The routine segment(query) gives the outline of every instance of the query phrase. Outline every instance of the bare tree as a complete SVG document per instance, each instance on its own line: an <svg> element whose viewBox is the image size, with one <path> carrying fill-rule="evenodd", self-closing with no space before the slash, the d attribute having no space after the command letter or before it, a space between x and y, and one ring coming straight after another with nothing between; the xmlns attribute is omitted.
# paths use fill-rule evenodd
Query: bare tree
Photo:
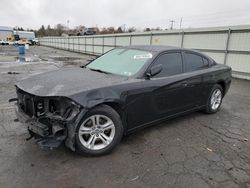
<svg viewBox="0 0 250 188"><path fill-rule="evenodd" d="M134 27L130 27L129 29L128 27L128 32L135 32L136 30L136 28Z"/></svg>

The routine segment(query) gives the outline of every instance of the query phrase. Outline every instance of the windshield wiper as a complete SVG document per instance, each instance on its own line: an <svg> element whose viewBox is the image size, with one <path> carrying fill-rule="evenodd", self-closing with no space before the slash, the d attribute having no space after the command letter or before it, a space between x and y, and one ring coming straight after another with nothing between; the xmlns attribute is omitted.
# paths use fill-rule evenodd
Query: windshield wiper
<svg viewBox="0 0 250 188"><path fill-rule="evenodd" d="M111 73L98 69L96 69L88 68L92 71L94 71L106 74L111 74Z"/></svg>

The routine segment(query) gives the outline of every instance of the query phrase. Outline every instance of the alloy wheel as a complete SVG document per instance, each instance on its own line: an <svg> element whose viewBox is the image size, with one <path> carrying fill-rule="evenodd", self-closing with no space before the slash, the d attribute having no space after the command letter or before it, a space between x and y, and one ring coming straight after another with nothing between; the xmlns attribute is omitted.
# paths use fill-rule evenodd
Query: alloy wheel
<svg viewBox="0 0 250 188"><path fill-rule="evenodd" d="M104 115L93 115L89 117L88 117L81 125L78 132L79 139L82 145L88 149L93 150L98 150L102 149L106 147L111 143L114 138L115 134L115 126L112 120L108 117Z"/></svg>
<svg viewBox="0 0 250 188"><path fill-rule="evenodd" d="M220 89L215 89L212 94L210 103L212 110L216 111L219 107L221 103L222 99L222 93Z"/></svg>

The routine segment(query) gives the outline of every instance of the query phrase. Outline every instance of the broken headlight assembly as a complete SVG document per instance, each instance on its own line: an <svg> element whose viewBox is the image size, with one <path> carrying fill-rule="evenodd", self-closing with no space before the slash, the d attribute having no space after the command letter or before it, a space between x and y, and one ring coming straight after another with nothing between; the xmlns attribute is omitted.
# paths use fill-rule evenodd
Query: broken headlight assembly
<svg viewBox="0 0 250 188"><path fill-rule="evenodd" d="M17 89L17 104L20 109L27 115L32 118L39 118L37 119L46 118L57 119L59 120L70 121L74 119L80 111L81 107L81 106L72 100L66 97L42 97L30 94L25 92L20 89Z"/></svg>
<svg viewBox="0 0 250 188"><path fill-rule="evenodd" d="M33 135L37 140L37 143L43 148L49 148L51 149L59 146L66 138L68 133L67 129L67 125L70 125L75 119L80 111L81 106L74 102L69 99L62 97L58 97L56 98L38 98L34 101L34 105L36 120L35 124L29 123L28 129L32 139Z"/></svg>
<svg viewBox="0 0 250 188"><path fill-rule="evenodd" d="M79 113L81 106L75 102L68 98L64 97L41 97L30 94L25 92L20 89L17 89L17 104L20 109L27 115L30 117L35 118L40 118L47 117L56 118L59 120L65 120L69 121L71 120Z"/></svg>
<svg viewBox="0 0 250 188"><path fill-rule="evenodd" d="M53 119L63 120L66 121L70 121L74 119L76 117L80 110L81 106L76 103L73 101L67 98L62 97L58 97L56 98L47 98L43 100L39 100L35 103L36 107L36 113L37 117L42 117L44 116L49 117Z"/></svg>

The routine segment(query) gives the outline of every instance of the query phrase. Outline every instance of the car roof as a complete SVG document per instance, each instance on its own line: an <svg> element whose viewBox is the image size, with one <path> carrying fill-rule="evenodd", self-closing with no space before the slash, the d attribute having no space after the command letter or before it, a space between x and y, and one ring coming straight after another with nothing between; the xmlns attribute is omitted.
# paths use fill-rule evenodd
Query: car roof
<svg viewBox="0 0 250 188"><path fill-rule="evenodd" d="M178 50L183 48L181 48L172 46L158 45L133 45L129 46L125 46L120 48L135 49L149 51L156 52L160 52L168 50Z"/></svg>
<svg viewBox="0 0 250 188"><path fill-rule="evenodd" d="M184 51L197 53L209 59L211 60L209 61L214 61L213 59L200 51L196 50L183 48L171 46L163 45L133 45L129 46L124 46L119 48L131 49L142 50L147 51L154 52L158 53L170 50L180 50Z"/></svg>

